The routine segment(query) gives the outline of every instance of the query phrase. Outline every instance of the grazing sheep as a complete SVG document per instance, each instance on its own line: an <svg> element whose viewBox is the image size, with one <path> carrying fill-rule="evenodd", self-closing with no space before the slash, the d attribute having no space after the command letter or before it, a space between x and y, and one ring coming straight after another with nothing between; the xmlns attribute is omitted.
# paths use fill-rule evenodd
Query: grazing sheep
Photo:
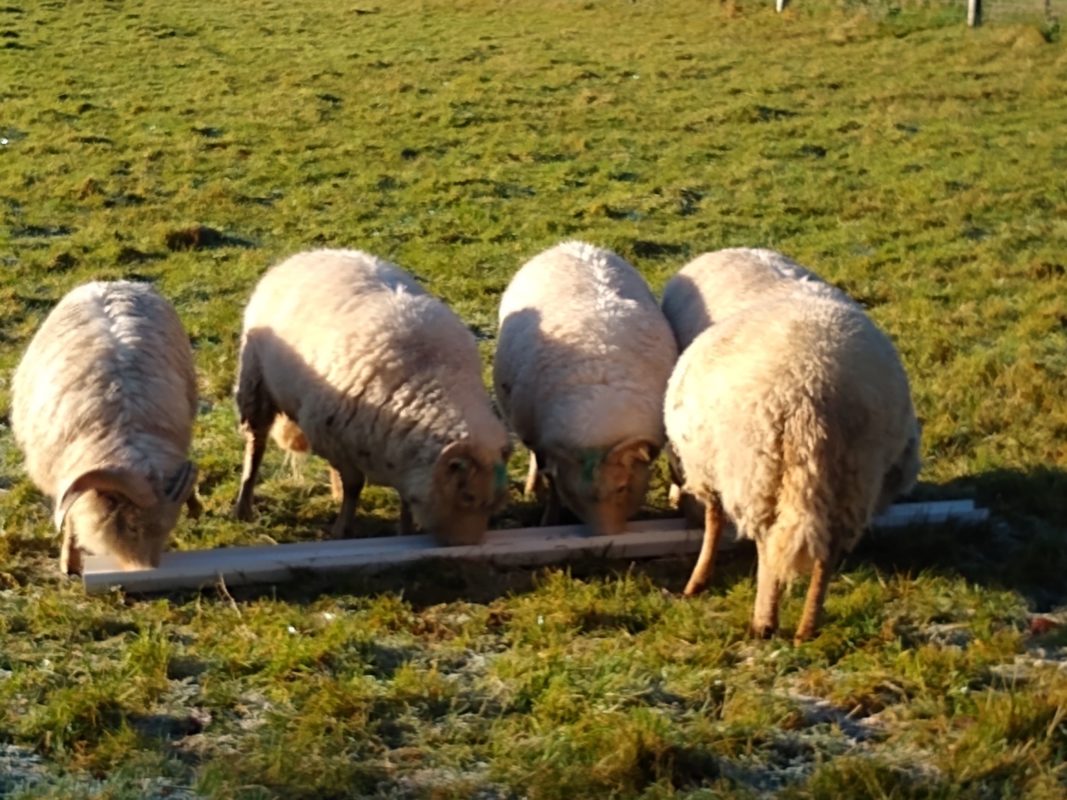
<svg viewBox="0 0 1067 800"><path fill-rule="evenodd" d="M245 312L236 399L246 446L242 483L235 510L240 519L252 518L252 490L272 426L283 415L274 435L277 442L294 450L308 449L325 458L339 477L344 499L333 532L337 537L353 534L355 508L365 480L396 487L403 503L402 528L407 529L411 519L449 544L473 544L483 538L491 514L506 492L507 431L494 412L481 378L481 363L473 335L444 304L429 295L401 268L360 251L322 250L298 254L269 270L257 285Z"/></svg>
<svg viewBox="0 0 1067 800"><path fill-rule="evenodd" d="M803 285L795 290L771 291L767 302L752 302L701 332L680 357L668 387L665 405L666 430L685 477L685 490L705 504L705 536L702 551L685 592L688 596L700 590L711 576L715 548L727 514L742 535L757 541L758 575L753 631L767 637L777 629L779 599L783 586L799 574L813 572L796 640L813 636L830 576L840 556L854 546L872 517L913 485L919 470L919 432L906 375L892 343L854 303L825 292L809 292Z"/></svg>
<svg viewBox="0 0 1067 800"><path fill-rule="evenodd" d="M681 352L707 327L755 302L765 302L773 292L803 290L852 302L845 294L821 280L818 276L779 253L767 249L731 248L702 254L685 265L664 287L662 309L670 324Z"/></svg>
<svg viewBox="0 0 1067 800"><path fill-rule="evenodd" d="M684 266L666 285L663 292L662 309L672 328L680 353L706 328L755 302L765 302L775 293L800 291L839 299L843 302L853 302L847 295L823 281L816 275L780 253L761 248L728 248L699 255ZM670 503L681 510L693 525L699 524L704 515L703 506L681 491L680 466L668 442L667 453L671 469Z"/></svg>
<svg viewBox="0 0 1067 800"><path fill-rule="evenodd" d="M13 386L12 427L32 481L55 502L54 522L62 537L60 570L71 575L82 572L82 551L114 554L124 569L156 567L184 502L194 516L200 512L195 495L196 468L188 459L197 404L196 374L189 339L173 307L148 285L121 281L87 283L69 292L50 313L34 337L16 371Z"/></svg>
<svg viewBox="0 0 1067 800"><path fill-rule="evenodd" d="M540 254L521 267L503 295L499 312L500 328L494 371L495 391L510 424L532 453L526 491L535 489L539 472L548 480L549 492L542 524L555 523L561 501L599 533L618 533L640 506L647 489L650 465L664 443L662 408L665 386L676 357L676 348L668 325L641 275L630 265L612 252L579 242L566 242Z"/></svg>

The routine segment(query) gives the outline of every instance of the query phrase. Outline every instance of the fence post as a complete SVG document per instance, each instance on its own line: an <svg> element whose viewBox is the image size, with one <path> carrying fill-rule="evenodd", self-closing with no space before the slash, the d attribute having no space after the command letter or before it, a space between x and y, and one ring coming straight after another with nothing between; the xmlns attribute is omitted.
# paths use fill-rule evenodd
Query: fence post
<svg viewBox="0 0 1067 800"><path fill-rule="evenodd" d="M981 24L981 4L980 0L968 0L967 26L972 28Z"/></svg>
<svg viewBox="0 0 1067 800"><path fill-rule="evenodd" d="M786 0L776 0L776 10L779 14L782 12L786 4Z"/></svg>

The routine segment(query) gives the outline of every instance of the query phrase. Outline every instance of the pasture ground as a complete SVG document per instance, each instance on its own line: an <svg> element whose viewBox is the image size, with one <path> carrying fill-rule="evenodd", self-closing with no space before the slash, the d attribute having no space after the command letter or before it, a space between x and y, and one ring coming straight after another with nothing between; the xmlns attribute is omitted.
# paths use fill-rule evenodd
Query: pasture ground
<svg viewBox="0 0 1067 800"><path fill-rule="evenodd" d="M721 797L1064 798L1066 790L1067 401L1067 53L1051 23L964 28L960 5L801 1L778 17L767 3L682 1L206 0L5 0L0 19L0 409L8 407L10 374L34 330L63 292L88 278L148 279L175 302L195 345L203 392L196 442L206 516L179 524L173 546L195 548L321 537L335 511L318 461L293 470L271 451L253 526L229 520L241 453L231 399L241 305L269 263L308 246L359 246L408 266L472 325L491 359L497 300L511 273L530 255L564 238L584 238L614 248L639 266L656 290L690 255L733 244L780 248L863 301L900 347L925 425L922 497L974 496L997 516L985 530L922 530L866 540L831 585L823 633L807 646L749 640L744 631L754 593L750 552L724 564L709 594L692 602L677 599L689 561L486 574L484 567L415 570L368 580L153 598L96 596L57 576L48 502L27 481L4 418L0 447L0 798L704 798ZM390 530L398 508L389 490L368 490L360 516L368 535ZM528 524L538 512L516 494L500 525ZM665 485L659 476L646 513L664 514ZM800 612L797 591L784 606L785 634ZM521 452L511 466L516 486L525 470Z"/></svg>

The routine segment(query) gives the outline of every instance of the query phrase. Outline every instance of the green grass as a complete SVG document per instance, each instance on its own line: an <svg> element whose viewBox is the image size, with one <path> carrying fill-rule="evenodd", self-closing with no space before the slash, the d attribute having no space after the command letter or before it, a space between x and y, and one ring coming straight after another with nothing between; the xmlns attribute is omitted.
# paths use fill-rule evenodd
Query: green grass
<svg viewBox="0 0 1067 800"><path fill-rule="evenodd" d="M924 424L923 497L974 496L994 510L996 523L979 531L925 530L867 539L832 584L823 632L806 646L748 640L744 630L754 595L751 553L725 562L708 596L685 603L661 590L679 590L691 565L686 559L522 573L473 566L397 571L373 578L152 598L92 597L57 576L48 502L27 481L5 420L0 437L0 798L712 798L716 797L1057 798L1067 793L1067 640L1062 627L1031 634L1031 613L1067 605L1067 139L1067 51L1049 24L995 24L969 32L958 4L799 1L779 17L766 3L393 0L377 3L168 0L137 3L10 1L0 8L0 314L0 410L9 404L9 376L42 317L67 290L92 277L152 280L175 303L195 343L203 403L195 445L207 515L178 525L175 548L314 539L333 520L323 464L313 460L294 472L270 452L255 525L230 521L241 450L231 399L241 309L259 273L289 253L314 246L362 247L411 268L479 333L489 366L498 295L523 260L563 238L588 238L631 258L656 289L692 255L728 245L763 245L783 250L862 300L900 347ZM391 531L398 509L391 491L370 489L360 512L368 536ZM517 497L499 525L530 524L537 510ZM661 470L645 513L663 513L666 493ZM782 609L787 629L800 613L797 592ZM223 235L195 242L196 225Z"/></svg>

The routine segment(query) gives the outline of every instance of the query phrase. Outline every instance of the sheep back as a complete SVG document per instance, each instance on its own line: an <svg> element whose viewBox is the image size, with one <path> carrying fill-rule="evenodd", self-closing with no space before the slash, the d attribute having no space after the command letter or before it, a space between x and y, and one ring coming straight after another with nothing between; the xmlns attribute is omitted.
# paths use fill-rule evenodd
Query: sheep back
<svg viewBox="0 0 1067 800"><path fill-rule="evenodd" d="M197 404L195 367L189 339L172 305L146 284L122 281L89 283L75 288L60 301L37 331L15 373L13 385L12 426L15 439L25 455L27 471L37 487L55 499L72 478L102 465L129 468L162 483L184 462L190 445Z"/></svg>
<svg viewBox="0 0 1067 800"><path fill-rule="evenodd" d="M64 572L80 572L82 551L114 554L123 568L156 566L185 501L193 514L200 507L195 498L196 467L187 460L197 403L195 370L189 340L173 307L147 285L122 281L90 283L74 289L53 309L32 340L14 378L12 420L15 438L26 457L26 468L35 484L55 501L54 522L63 535L59 565Z"/></svg>
<svg viewBox="0 0 1067 800"><path fill-rule="evenodd" d="M298 425L311 449L337 467L352 462L370 481L396 487L404 498L425 497L436 458L450 441L468 441L485 452L485 458L498 465L507 445L507 432L493 410L481 377L481 364L474 336L442 302L426 293L408 273L391 263L357 250L322 250L300 253L271 268L259 282L246 308L236 401L242 418L263 416L256 404L269 403L271 416L280 412Z"/></svg>
<svg viewBox="0 0 1067 800"><path fill-rule="evenodd" d="M825 558L834 537L849 550L875 512L913 484L918 472L918 430L905 373L892 343L856 305L818 296L798 297L787 295L727 317L698 335L682 355L668 386L665 412L668 435L685 473L686 489L707 504L716 493L744 537L774 539L776 570L785 579L808 569L814 559Z"/></svg>
<svg viewBox="0 0 1067 800"><path fill-rule="evenodd" d="M612 252L579 242L568 242L547 250L527 262L513 278L502 298L499 314L500 328L493 375L498 399L518 436L534 449L602 449L634 437L645 437L659 447L663 442L662 402L664 389L677 354L671 331L642 276L628 263Z"/></svg>
<svg viewBox="0 0 1067 800"><path fill-rule="evenodd" d="M680 351L684 350L705 328L757 302L765 302L781 291L799 291L837 298L844 302L851 302L846 295L823 281L816 275L780 253L771 250L754 248L730 248L702 254L690 261L665 285L661 307L673 331Z"/></svg>

